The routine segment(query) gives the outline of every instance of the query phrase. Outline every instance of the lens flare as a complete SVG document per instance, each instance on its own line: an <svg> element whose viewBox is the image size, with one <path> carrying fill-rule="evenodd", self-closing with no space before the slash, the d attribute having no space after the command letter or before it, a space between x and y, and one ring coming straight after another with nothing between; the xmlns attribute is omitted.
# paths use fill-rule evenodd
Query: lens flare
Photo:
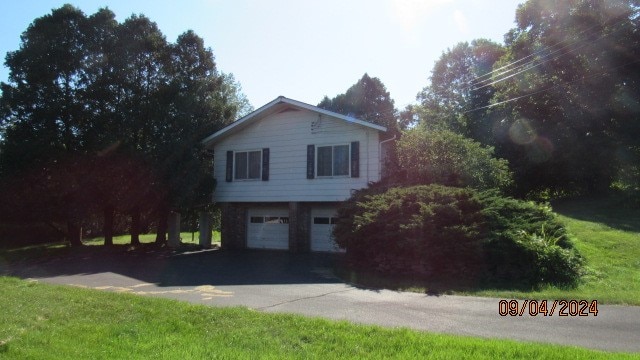
<svg viewBox="0 0 640 360"><path fill-rule="evenodd" d="M527 145L527 154L529 159L534 162L539 163L546 162L551 158L554 148L552 142L547 138L538 136L532 143Z"/></svg>
<svg viewBox="0 0 640 360"><path fill-rule="evenodd" d="M523 146L530 161L540 163L548 161L552 156L554 149L553 143L546 137L538 135L536 131L527 119L518 119L509 126L508 135L511 141L516 144Z"/></svg>
<svg viewBox="0 0 640 360"><path fill-rule="evenodd" d="M528 120L524 119L518 119L510 126L509 131L509 136L512 141L517 144L522 145L531 144L536 140L537 136L536 132L530 124Z"/></svg>

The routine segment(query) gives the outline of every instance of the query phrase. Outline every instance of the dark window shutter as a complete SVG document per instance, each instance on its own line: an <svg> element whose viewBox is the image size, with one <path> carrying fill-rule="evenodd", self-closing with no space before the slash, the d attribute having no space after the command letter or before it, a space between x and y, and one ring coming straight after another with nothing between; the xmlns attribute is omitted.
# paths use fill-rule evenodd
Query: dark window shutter
<svg viewBox="0 0 640 360"><path fill-rule="evenodd" d="M269 179L269 165L270 157L269 148L266 148L262 149L262 181L268 181Z"/></svg>
<svg viewBox="0 0 640 360"><path fill-rule="evenodd" d="M360 142L356 141L351 143L351 177L356 178L360 177L359 176L359 143Z"/></svg>
<svg viewBox="0 0 640 360"><path fill-rule="evenodd" d="M226 166L226 182L231 182L233 178L233 151L227 151Z"/></svg>
<svg viewBox="0 0 640 360"><path fill-rule="evenodd" d="M315 158L315 146L313 145L308 145L307 148L307 179L312 179L314 178Z"/></svg>

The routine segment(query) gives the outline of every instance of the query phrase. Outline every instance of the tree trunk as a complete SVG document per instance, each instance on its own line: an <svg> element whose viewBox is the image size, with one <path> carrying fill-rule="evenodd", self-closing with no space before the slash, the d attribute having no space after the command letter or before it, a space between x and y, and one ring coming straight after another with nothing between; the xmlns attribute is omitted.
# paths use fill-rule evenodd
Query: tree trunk
<svg viewBox="0 0 640 360"><path fill-rule="evenodd" d="M107 205L104 209L104 223L103 227L104 239L104 246L113 246L113 230L115 211L112 205Z"/></svg>
<svg viewBox="0 0 640 360"><path fill-rule="evenodd" d="M141 217L140 211L138 207L135 207L132 212L131 215L131 227L130 231L131 237L131 245L136 245L134 246L140 245L139 235L140 231L140 215Z"/></svg>
<svg viewBox="0 0 640 360"><path fill-rule="evenodd" d="M67 224L67 239L72 247L78 247L83 245L82 240L81 231L83 230L73 221L68 221Z"/></svg>
<svg viewBox="0 0 640 360"><path fill-rule="evenodd" d="M165 207L161 207L158 212L157 222L156 237L155 241L156 245L161 245L165 244L167 240L168 222L169 210Z"/></svg>

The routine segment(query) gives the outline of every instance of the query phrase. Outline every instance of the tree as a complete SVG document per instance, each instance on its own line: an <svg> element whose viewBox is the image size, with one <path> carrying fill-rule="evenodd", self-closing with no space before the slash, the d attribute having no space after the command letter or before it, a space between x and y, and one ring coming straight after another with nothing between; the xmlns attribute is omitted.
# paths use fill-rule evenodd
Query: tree
<svg viewBox="0 0 640 360"><path fill-rule="evenodd" d="M493 148L483 146L479 143L447 130L427 130L419 126L404 132L397 145L399 164L401 168L406 174L406 183L413 185L418 184L438 184L459 187L469 187L481 190L494 189L506 190L512 183L512 175L509 170L507 161L495 157Z"/></svg>
<svg viewBox="0 0 640 360"><path fill-rule="evenodd" d="M507 158L514 167L521 194L550 190L557 193L593 193L607 190L621 168L638 163L638 139L640 129L637 125L640 112L638 105L638 83L640 72L637 61L639 55L638 4L634 1L590 1L576 0L557 2L530 0L519 7L516 14L517 26L505 36L507 51L501 60L497 63L492 82L497 91L492 101L494 115L502 119L496 139L498 153Z"/></svg>
<svg viewBox="0 0 640 360"><path fill-rule="evenodd" d="M491 134L492 124L486 117L486 111L474 110L488 105L494 91L488 79L494 64L504 53L504 48L499 44L483 39L477 39L470 43L464 42L460 43L443 53L438 61L434 65L430 79L430 85L426 87L418 94L417 98L420 104L415 110L424 125L431 129L447 129L466 136L486 144L492 144Z"/></svg>
<svg viewBox="0 0 640 360"><path fill-rule="evenodd" d="M318 105L318 107L371 122L375 124L381 125L387 128L386 139L397 139L400 135L398 120L398 113L394 106L394 102L383 83L377 78L371 78L366 72L361 79L347 90L344 94L340 94L330 100L326 95ZM382 176L385 181L390 180L398 171L397 158L394 144L390 143L385 149L383 157L383 169Z"/></svg>
<svg viewBox="0 0 640 360"><path fill-rule="evenodd" d="M389 132L389 137L398 133L397 116L397 112L394 106L394 102L383 83L377 77L371 78L366 72L361 79L347 90L344 94L340 94L330 100L326 95L318 105L318 107L345 115L348 115L380 125L385 126Z"/></svg>
<svg viewBox="0 0 640 360"><path fill-rule="evenodd" d="M4 175L26 170L30 167L40 167L45 174L52 167L59 169L65 158L86 151L82 138L82 130L89 117L85 108L81 105L87 85L84 61L87 55L85 31L88 20L81 11L68 4L34 21L22 35L22 45L20 50L7 53L6 64L10 69L9 84L2 83L2 106L4 110L2 125L5 130L1 153L0 166ZM67 209L68 238L72 245L80 245L78 217L72 201L58 204ZM75 180L54 183L58 186L50 190L59 193L70 192L71 199L80 199L72 195L78 191Z"/></svg>
<svg viewBox="0 0 640 360"><path fill-rule="evenodd" d="M157 242L163 242L169 208L183 209L210 205L210 196L215 185L212 175L211 160L200 145L200 141L210 134L234 120L240 111L248 111L252 107L240 90L240 84L235 81L232 75L220 75L217 71L212 51L204 46L204 41L193 32L189 31L179 36L171 50L172 80L165 94L169 108L157 135L160 145L157 149L154 160L164 186L164 200L158 208L158 221Z"/></svg>
<svg viewBox="0 0 640 360"><path fill-rule="evenodd" d="M101 211L104 217L105 244L111 242L113 220L116 212L130 214L132 243L137 245L142 220L152 212L157 213L161 243L167 211L206 203L214 185L207 167L212 160L203 155L199 141L235 118L238 111L246 111L250 106L231 75L225 77L218 73L211 50L204 47L204 41L191 31L182 34L173 45L168 42L155 23L141 15L134 15L119 24L111 11L103 9L88 17L70 4L34 21L23 35L21 49L7 54L7 64L11 71L8 83L2 83L1 114L0 175L16 179L31 173L42 174L43 187L58 194L72 194L66 198L75 200L53 202L68 209L69 234L75 233L88 210ZM48 181L50 174L65 174L69 179L62 181ZM80 245L79 238L73 236L72 243Z"/></svg>
<svg viewBox="0 0 640 360"><path fill-rule="evenodd" d="M223 80L223 100L235 108L236 117L241 118L251 113L254 109L247 97L242 91L242 85L237 81L232 73L220 73Z"/></svg>

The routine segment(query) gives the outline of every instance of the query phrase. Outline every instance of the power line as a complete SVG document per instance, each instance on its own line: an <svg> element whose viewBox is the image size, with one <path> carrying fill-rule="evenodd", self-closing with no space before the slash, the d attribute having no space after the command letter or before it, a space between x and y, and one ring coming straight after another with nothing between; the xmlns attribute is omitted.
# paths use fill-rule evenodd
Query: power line
<svg viewBox="0 0 640 360"><path fill-rule="evenodd" d="M582 80L586 80L593 77L607 74L608 73L619 68L625 67L632 64L639 63L640 59L638 60L632 61L607 70L577 79L567 82L550 86L533 92L502 101L492 104L472 109L464 112L465 114L471 112L484 109L490 108L527 97L535 95L539 93L547 91L557 87L561 85L566 85Z"/></svg>
<svg viewBox="0 0 640 360"><path fill-rule="evenodd" d="M606 37L611 35L620 30L618 29L606 34L604 34L598 38L592 41L590 41L587 39L576 41L561 48L545 56L546 57L550 56L555 53L560 51L579 42L585 42L583 45L562 53L552 58L541 61L522 70L515 73L483 85L472 89L472 91L476 91L485 87L497 84L508 79L530 70L534 68L573 52L574 52L586 46L590 43L598 41ZM527 63L527 64L535 62L538 59L535 59Z"/></svg>
<svg viewBox="0 0 640 360"><path fill-rule="evenodd" d="M477 77L469 82L469 86L468 89L475 85L491 80L492 75L498 72L497 77L517 70L517 73L504 78L493 81L475 88L472 90L477 90L487 86L492 85L538 66L546 62L550 61L549 59L537 64L537 65L526 67L536 61L540 61L569 47L580 42L588 41L588 39L578 39L555 50L551 51L554 47L563 44L560 41L555 44L543 48L529 55L493 70L490 72ZM602 24L597 23L590 27L581 31L576 35L578 36L599 26L614 26L627 20L636 11L632 10L615 18L616 20L609 24L606 23L614 19L612 19ZM525 60L536 56L544 52L548 52L547 54L537 59L535 58L515 67L512 66ZM599 40L620 30L619 28L602 36L595 41ZM573 49L554 57L554 59L571 52L578 49ZM479 80L486 77L490 77L487 79ZM508 69L501 72L499 71L506 69ZM525 68L525 70L521 70L519 69Z"/></svg>

